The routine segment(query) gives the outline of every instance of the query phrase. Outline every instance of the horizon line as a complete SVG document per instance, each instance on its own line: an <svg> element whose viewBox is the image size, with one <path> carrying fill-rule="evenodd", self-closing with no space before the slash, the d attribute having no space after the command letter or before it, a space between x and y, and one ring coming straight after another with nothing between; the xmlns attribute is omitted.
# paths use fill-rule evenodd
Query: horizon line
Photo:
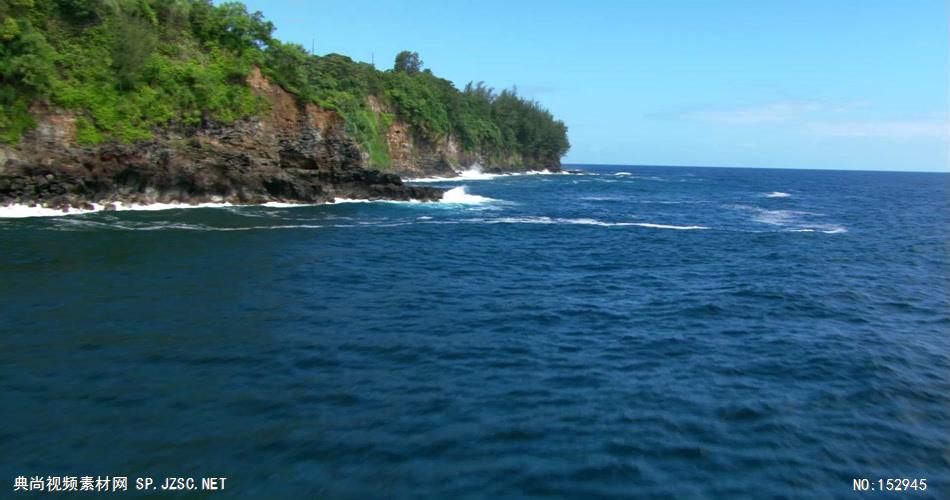
<svg viewBox="0 0 950 500"><path fill-rule="evenodd" d="M866 172L905 173L925 173L950 174L950 167L946 170L902 170L868 169L830 168L808 167L804 167L746 166L712 165L679 165L657 164L629 164L607 163L579 163L572 162L562 164L562 166L595 166L618 167L650 167L691 168L755 169L768 170L796 170L829 171Z"/></svg>

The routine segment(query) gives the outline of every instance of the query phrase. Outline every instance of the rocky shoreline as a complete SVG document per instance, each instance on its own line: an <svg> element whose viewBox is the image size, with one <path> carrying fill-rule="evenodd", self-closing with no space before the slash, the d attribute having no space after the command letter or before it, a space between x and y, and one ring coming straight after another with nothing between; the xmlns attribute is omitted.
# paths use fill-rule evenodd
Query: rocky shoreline
<svg viewBox="0 0 950 500"><path fill-rule="evenodd" d="M66 150L47 161L7 159L0 169L0 206L18 205L35 206L66 211L73 209L91 210L96 204L108 208L120 205L145 205L159 203L177 203L189 205L208 203L259 204L271 202L316 204L330 202L338 198L435 201L442 199L443 189L405 185L398 175L360 167L358 162L344 156L328 163L320 164L303 154L294 162L266 162L239 149L205 147L199 142L176 148L155 141L131 145L111 145L85 150Z"/></svg>
<svg viewBox="0 0 950 500"><path fill-rule="evenodd" d="M200 127L180 127L173 124L155 132L152 139L128 144L110 143L86 147L77 142L79 114L38 103L30 109L37 126L25 134L17 146L0 145L0 206L21 205L63 210L161 203L196 204L208 203L259 204L271 202L303 204L325 203L340 199L440 201L444 192L441 188L405 185L398 174L454 176L457 170L480 162L479 155L461 152L450 137L442 144L426 144L407 135L406 128L397 122L391 129L389 144L395 164L386 172L367 167L368 156L347 132L345 121L336 113L299 100L255 71L247 80L255 94L267 101L269 111L264 115L226 124L206 120ZM486 172L511 172L529 169L525 167L495 167L486 168ZM547 167L558 172L559 163Z"/></svg>
<svg viewBox="0 0 950 500"><path fill-rule="evenodd" d="M18 147L0 147L0 206L25 205L63 210L90 209L94 205L172 203L191 204L222 202L237 204L260 204L270 202L303 203L322 203L344 198L431 201L441 199L441 189L405 185L397 175L363 167L362 156L356 144L344 134L342 122L279 124L271 116L224 125L210 123L200 129L186 130L167 129L157 139L129 144L110 143L94 147L81 147L73 141L75 119L67 114L37 111L40 126L26 135Z"/></svg>

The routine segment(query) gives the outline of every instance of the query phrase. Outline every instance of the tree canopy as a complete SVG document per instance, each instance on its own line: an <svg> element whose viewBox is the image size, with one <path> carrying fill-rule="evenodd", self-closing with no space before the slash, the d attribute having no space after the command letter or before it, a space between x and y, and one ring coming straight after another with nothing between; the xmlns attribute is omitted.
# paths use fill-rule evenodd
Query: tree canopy
<svg viewBox="0 0 950 500"><path fill-rule="evenodd" d="M405 72L410 74L414 74L420 72L422 68L423 62L417 52L403 51L397 54L394 64L394 71L399 72Z"/></svg>
<svg viewBox="0 0 950 500"><path fill-rule="evenodd" d="M284 43L271 37L275 27L258 12L249 12L239 1L215 5L207 0L0 0L0 125L0 142L15 142L34 125L28 109L37 100L80 112L77 122L79 141L92 144L108 140L131 141L148 138L158 126L197 126L208 121L229 122L266 111L264 102L254 96L245 80L255 66L301 100L339 111L351 132L369 154L372 163L384 168L390 161L384 133L394 119L406 120L419 140L436 142L454 136L465 150L478 151L493 158L556 159L569 149L565 126L539 104L518 96L514 89L497 92L478 82L459 90L449 81L422 70L423 61L417 52L403 51L396 56L393 70L383 71L341 55L313 56L298 44ZM384 104L387 111L372 110L369 96Z"/></svg>

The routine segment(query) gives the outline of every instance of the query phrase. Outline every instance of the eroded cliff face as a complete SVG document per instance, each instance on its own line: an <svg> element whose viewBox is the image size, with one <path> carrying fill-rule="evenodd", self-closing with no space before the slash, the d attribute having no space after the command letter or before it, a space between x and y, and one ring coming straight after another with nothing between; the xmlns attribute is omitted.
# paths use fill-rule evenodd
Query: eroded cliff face
<svg viewBox="0 0 950 500"><path fill-rule="evenodd" d="M153 139L130 144L108 143L90 147L77 144L77 113L36 103L30 111L37 124L16 146L0 145L0 206L14 204L40 205L53 208L88 208L93 204L201 203L225 201L241 205L269 202L318 203L340 198L437 200L443 192L439 189L404 185L399 177L455 176L456 172L477 165L489 173L560 168L560 158L523 158L517 155L501 156L478 151L465 151L452 135L434 143L415 136L410 125L397 119L386 129L385 138L391 164L376 169L369 165L369 154L348 134L345 120L337 113L300 100L269 80L256 67L247 80L253 91L267 102L268 113L224 125L208 120L199 127L172 126L156 131ZM384 103L370 96L368 104L375 113L394 113Z"/></svg>
<svg viewBox="0 0 950 500"><path fill-rule="evenodd" d="M367 168L360 147L347 135L344 120L334 112L299 103L294 96L268 81L256 69L248 81L256 94L268 101L270 111L261 116L224 125L208 121L198 128L170 127L157 132L153 140L125 144L109 143L87 148L76 143L76 114L38 104L31 110L37 125L16 147L0 146L0 205L35 204L56 208L87 207L92 203L195 203L221 201L236 203L261 203L270 201L317 203L341 198L434 200L441 198L442 190L404 185L396 174Z"/></svg>
<svg viewBox="0 0 950 500"><path fill-rule="evenodd" d="M552 171L560 171L560 157L540 158L523 158L517 155L494 155L480 151L464 151L456 138L449 136L437 142L426 141L413 134L411 126L403 121L395 120L386 132L386 139L392 164L388 170L408 178L436 176L452 177L457 171L467 169L477 165L485 172L513 172L546 169ZM392 113L391 109L372 96L368 98L370 107L376 113Z"/></svg>

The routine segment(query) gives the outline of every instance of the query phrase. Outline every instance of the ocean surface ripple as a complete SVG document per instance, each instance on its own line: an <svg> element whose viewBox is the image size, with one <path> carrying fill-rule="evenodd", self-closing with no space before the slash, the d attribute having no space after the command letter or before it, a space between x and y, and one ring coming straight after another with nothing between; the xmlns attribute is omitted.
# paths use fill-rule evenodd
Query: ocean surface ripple
<svg viewBox="0 0 950 500"><path fill-rule="evenodd" d="M4 482L20 475L227 476L229 493L239 497L657 497L851 497L853 478L927 478L928 489L913 498L950 498L950 183L946 174L589 166L579 175L486 176L437 183L456 190L441 203L349 203L304 207L235 207L116 212L0 220L0 342L4 413L0 462Z"/></svg>

